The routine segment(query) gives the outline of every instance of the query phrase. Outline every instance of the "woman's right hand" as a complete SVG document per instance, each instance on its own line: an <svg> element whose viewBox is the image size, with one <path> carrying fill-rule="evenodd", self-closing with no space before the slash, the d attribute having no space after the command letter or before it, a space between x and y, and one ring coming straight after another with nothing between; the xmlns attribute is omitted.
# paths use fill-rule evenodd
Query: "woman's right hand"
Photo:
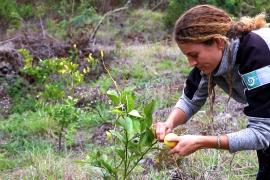
<svg viewBox="0 0 270 180"><path fill-rule="evenodd" d="M170 133L171 131L172 133L173 128L166 122L156 122L158 123L154 124L154 126L156 134L156 138L161 142L163 142L166 134Z"/></svg>

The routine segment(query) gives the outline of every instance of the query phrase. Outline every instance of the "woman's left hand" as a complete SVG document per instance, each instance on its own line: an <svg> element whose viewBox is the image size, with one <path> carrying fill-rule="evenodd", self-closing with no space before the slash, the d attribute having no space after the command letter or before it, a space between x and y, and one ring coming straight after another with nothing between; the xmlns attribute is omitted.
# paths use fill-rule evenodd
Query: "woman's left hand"
<svg viewBox="0 0 270 180"><path fill-rule="evenodd" d="M187 156L196 151L202 148L201 140L201 136L193 135L182 135L184 136L180 136L173 138L167 139L170 141L178 141L177 145L172 149L171 149L169 153L176 153L182 156Z"/></svg>

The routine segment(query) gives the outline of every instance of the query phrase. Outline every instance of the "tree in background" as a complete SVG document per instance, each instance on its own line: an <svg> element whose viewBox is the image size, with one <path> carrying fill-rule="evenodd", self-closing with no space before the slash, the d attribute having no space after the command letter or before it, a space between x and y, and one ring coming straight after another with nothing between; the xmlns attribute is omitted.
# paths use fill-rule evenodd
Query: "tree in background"
<svg viewBox="0 0 270 180"><path fill-rule="evenodd" d="M237 17L244 16L253 16L259 13L264 12L268 13L269 14L270 9L270 5L267 0L188 0L190 1L184 0L169 0L165 18L164 17L164 22L167 27L172 27L179 16L186 10L193 6L200 4L209 4L217 6L222 8L227 11L227 12L233 16Z"/></svg>

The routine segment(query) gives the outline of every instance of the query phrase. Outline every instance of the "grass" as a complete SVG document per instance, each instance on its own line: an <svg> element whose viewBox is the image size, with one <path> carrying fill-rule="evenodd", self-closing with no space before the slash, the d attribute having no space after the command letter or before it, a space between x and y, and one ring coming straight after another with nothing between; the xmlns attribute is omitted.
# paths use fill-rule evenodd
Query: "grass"
<svg viewBox="0 0 270 180"><path fill-rule="evenodd" d="M135 10L129 11L130 10L120 13L122 14L116 14L104 20L103 24L100 29L97 33L97 38L102 40L104 43L109 44L116 40L131 42L131 44L134 39L139 38L138 41L153 42L159 41L163 39L167 36L167 33L163 23L163 13L150 11L145 9L137 9L139 10L133 9ZM155 33L152 32L155 31Z"/></svg>
<svg viewBox="0 0 270 180"><path fill-rule="evenodd" d="M31 163L19 169L15 169L9 172L4 172L0 177L2 179L46 179L90 179L96 176L100 176L96 173L91 168L74 162L79 158L77 154L67 152L60 155L52 149L48 149L46 150L26 153L25 155Z"/></svg>

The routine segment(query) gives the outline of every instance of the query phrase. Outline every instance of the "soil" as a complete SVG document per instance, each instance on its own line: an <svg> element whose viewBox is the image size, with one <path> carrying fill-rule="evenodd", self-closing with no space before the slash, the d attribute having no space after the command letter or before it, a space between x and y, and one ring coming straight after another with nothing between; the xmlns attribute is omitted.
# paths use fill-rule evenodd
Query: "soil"
<svg viewBox="0 0 270 180"><path fill-rule="evenodd" d="M93 134L91 140L93 144L103 145L107 145L110 143L107 140L106 131L112 130L115 127L110 123L105 123L96 128L92 134Z"/></svg>

